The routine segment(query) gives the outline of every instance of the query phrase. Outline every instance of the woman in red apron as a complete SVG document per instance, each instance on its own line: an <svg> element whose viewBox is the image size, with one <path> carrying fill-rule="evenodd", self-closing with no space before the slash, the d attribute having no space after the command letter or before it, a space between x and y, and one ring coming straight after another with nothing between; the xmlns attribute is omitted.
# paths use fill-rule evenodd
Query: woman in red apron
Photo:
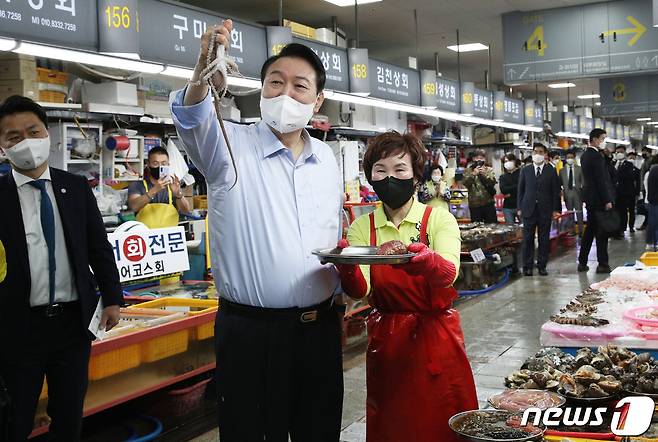
<svg viewBox="0 0 658 442"><path fill-rule="evenodd" d="M387 133L373 139L364 158L364 172L383 203L375 212L357 219L350 228L348 236L350 245L378 245L391 240L400 240L416 255L410 263L396 266L383 265L365 266L338 265L344 292L357 299L370 293L369 303L375 308L368 320L369 340L367 356L367 442L448 442L461 440L449 429L448 419L459 412L478 408L472 371L466 356L458 312L452 308L452 301L458 296L452 285L457 276L460 248L459 228L452 214L445 209L428 207L414 200L413 191L422 178L426 149L415 136ZM341 241L339 247L347 246L347 241Z"/></svg>

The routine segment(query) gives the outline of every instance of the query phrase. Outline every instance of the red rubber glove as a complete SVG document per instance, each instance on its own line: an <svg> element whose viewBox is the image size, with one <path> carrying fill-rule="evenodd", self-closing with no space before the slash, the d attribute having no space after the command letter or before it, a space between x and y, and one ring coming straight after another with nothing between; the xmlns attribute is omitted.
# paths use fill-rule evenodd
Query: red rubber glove
<svg viewBox="0 0 658 442"><path fill-rule="evenodd" d="M411 259L409 263L399 265L398 267L410 275L415 276L424 276L429 284L436 287L447 287L451 286L456 275L456 270L453 263L445 259L422 243L412 243L407 248L410 253L417 254Z"/></svg>
<svg viewBox="0 0 658 442"><path fill-rule="evenodd" d="M352 298L359 299L364 297L367 293L367 283L362 273L359 265L341 264L334 264L339 273L342 287L345 293ZM343 249L349 246L347 239L341 239L337 244L337 249Z"/></svg>

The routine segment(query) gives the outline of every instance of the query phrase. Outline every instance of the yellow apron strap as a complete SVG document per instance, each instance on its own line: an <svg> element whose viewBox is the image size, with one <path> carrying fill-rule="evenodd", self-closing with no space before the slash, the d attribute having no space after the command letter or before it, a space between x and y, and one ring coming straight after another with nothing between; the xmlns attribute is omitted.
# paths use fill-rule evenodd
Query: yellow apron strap
<svg viewBox="0 0 658 442"><path fill-rule="evenodd" d="M3 282L6 277L7 273L7 267L6 252L3 244L1 240L0 243L0 282Z"/></svg>
<svg viewBox="0 0 658 442"><path fill-rule="evenodd" d="M145 188L146 193L147 192L149 191L147 181L145 180L143 180L143 184Z"/></svg>
<svg viewBox="0 0 658 442"><path fill-rule="evenodd" d="M172 193L170 185L167 185L168 193L169 204L172 205L173 205L172 197Z"/></svg>

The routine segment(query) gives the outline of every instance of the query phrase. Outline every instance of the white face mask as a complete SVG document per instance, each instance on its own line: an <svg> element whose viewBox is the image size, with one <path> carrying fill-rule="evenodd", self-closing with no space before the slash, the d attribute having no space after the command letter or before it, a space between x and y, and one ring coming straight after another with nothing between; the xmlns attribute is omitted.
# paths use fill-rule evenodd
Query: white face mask
<svg viewBox="0 0 658 442"><path fill-rule="evenodd" d="M30 170L35 169L42 165L48 160L50 148L50 137L44 138L26 138L12 147L3 149L6 156L15 167L24 170Z"/></svg>
<svg viewBox="0 0 658 442"><path fill-rule="evenodd" d="M540 154L534 154L532 155L533 163L537 165L541 165L544 162L545 156Z"/></svg>
<svg viewBox="0 0 658 442"><path fill-rule="evenodd" d="M314 112L315 102L310 104L303 104L286 95L282 95L274 98L266 98L261 96L260 105L262 119L271 127L281 133L290 133L304 128L312 117Z"/></svg>
<svg viewBox="0 0 658 442"><path fill-rule="evenodd" d="M509 171L513 170L515 167L515 162L513 161L506 161L504 164L504 168Z"/></svg>
<svg viewBox="0 0 658 442"><path fill-rule="evenodd" d="M433 174L432 173L431 178L434 183L437 183L441 181L442 175L438 174Z"/></svg>
<svg viewBox="0 0 658 442"><path fill-rule="evenodd" d="M569 165L571 165L575 164L575 160L572 158L567 158L567 160L566 160Z"/></svg>
<svg viewBox="0 0 658 442"><path fill-rule="evenodd" d="M624 160L626 156L625 155L624 153L616 153L615 155L615 159L619 161Z"/></svg>
<svg viewBox="0 0 658 442"><path fill-rule="evenodd" d="M604 141L599 144L599 150L603 151L606 147L606 142Z"/></svg>

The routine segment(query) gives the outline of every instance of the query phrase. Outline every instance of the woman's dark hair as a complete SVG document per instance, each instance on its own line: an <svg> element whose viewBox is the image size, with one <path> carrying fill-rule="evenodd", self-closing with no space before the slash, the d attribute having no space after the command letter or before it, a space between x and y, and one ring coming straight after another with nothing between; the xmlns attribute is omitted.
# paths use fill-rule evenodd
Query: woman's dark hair
<svg viewBox="0 0 658 442"><path fill-rule="evenodd" d="M506 154L504 158L508 161L514 161L515 163L518 161L516 155L513 153L510 152Z"/></svg>
<svg viewBox="0 0 658 442"><path fill-rule="evenodd" d="M402 134L393 131L378 135L369 141L368 147L364 155L363 164L363 169L369 183L372 184L372 169L375 163L382 159L395 155L402 157L406 154L410 156L414 178L419 182L423 180L423 174L426 158L426 149L421 140L414 135L410 134Z"/></svg>
<svg viewBox="0 0 658 442"><path fill-rule="evenodd" d="M437 164L433 164L435 165L430 166L429 172L430 178L433 171L438 169L439 170L440 170L442 175L444 174L444 170L443 167Z"/></svg>
<svg viewBox="0 0 658 442"><path fill-rule="evenodd" d="M316 80L317 94L323 91L326 81L326 72L323 63L316 53L307 46L297 43L290 43L283 48L280 53L267 59L263 65L261 71L261 82L264 82L266 76L271 65L281 58L287 57L303 59L309 63L313 68L316 74Z"/></svg>
<svg viewBox="0 0 658 442"><path fill-rule="evenodd" d="M4 117L18 113L30 112L36 115L48 129L47 115L43 108L37 103L31 99L20 95L14 95L9 97L0 104L0 124Z"/></svg>

